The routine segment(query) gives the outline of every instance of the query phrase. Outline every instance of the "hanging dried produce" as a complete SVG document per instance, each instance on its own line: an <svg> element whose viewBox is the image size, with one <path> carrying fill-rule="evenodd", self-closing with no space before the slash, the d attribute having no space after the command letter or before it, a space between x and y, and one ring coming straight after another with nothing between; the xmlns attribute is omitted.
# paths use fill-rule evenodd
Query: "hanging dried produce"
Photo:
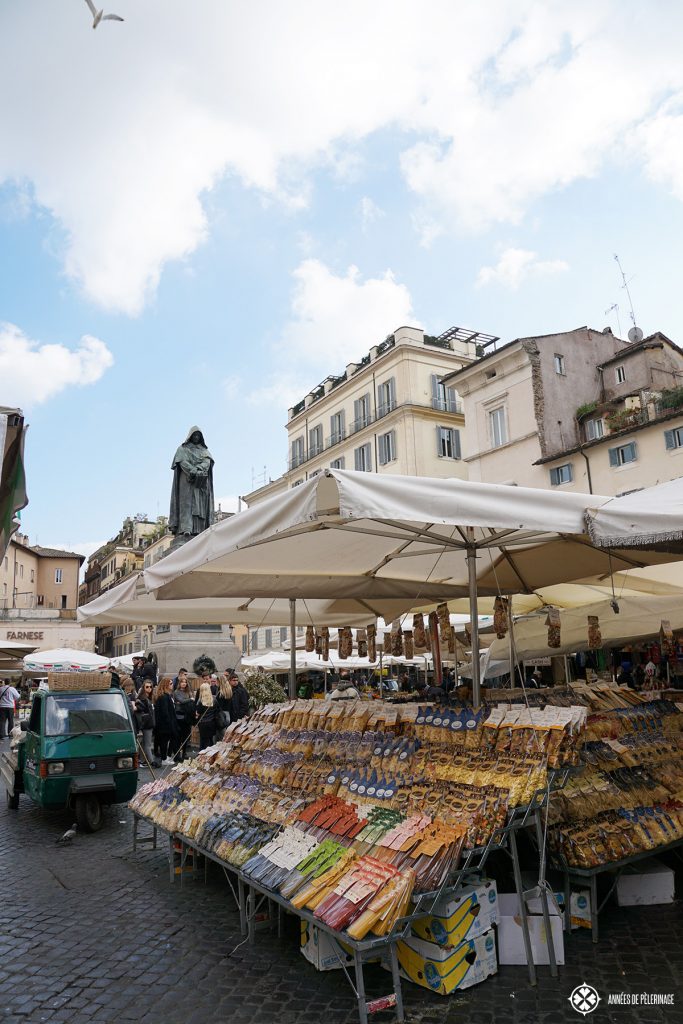
<svg viewBox="0 0 683 1024"><path fill-rule="evenodd" d="M367 627L367 651L368 659L373 662L375 661L377 656L376 641L376 624L372 624Z"/></svg>
<svg viewBox="0 0 683 1024"><path fill-rule="evenodd" d="M456 651L456 637L455 630L451 627L448 637L447 642L447 648L449 654L454 655Z"/></svg>
<svg viewBox="0 0 683 1024"><path fill-rule="evenodd" d="M397 620L392 624L391 635L391 641L390 653L395 657L401 657L403 654L403 636L399 620Z"/></svg>
<svg viewBox="0 0 683 1024"><path fill-rule="evenodd" d="M440 638L443 643L448 643L452 631L450 623L450 617L448 605L445 602L438 605L436 610L439 622Z"/></svg>
<svg viewBox="0 0 683 1024"><path fill-rule="evenodd" d="M428 645L424 623L422 614L417 613L413 615L413 626L414 646L415 652L423 652L428 649Z"/></svg>
<svg viewBox="0 0 683 1024"><path fill-rule="evenodd" d="M315 631L313 625L306 626L305 647L306 652L310 653L314 652L315 648Z"/></svg>
<svg viewBox="0 0 683 1024"><path fill-rule="evenodd" d="M588 616L588 643L589 649L593 650L602 649L602 638L599 623L599 616Z"/></svg>
<svg viewBox="0 0 683 1024"><path fill-rule="evenodd" d="M413 630L403 630L403 636L404 650L406 659L413 659L414 655L414 645Z"/></svg>
<svg viewBox="0 0 683 1024"><path fill-rule="evenodd" d="M368 651L367 631L364 629L358 629L356 635L358 657L367 657Z"/></svg>
<svg viewBox="0 0 683 1024"><path fill-rule="evenodd" d="M326 661L329 659L329 627L323 627L321 633L321 658Z"/></svg>
<svg viewBox="0 0 683 1024"><path fill-rule="evenodd" d="M559 609L554 608L550 608L544 624L548 627L547 643L549 648L559 648L561 644L561 622Z"/></svg>
<svg viewBox="0 0 683 1024"><path fill-rule="evenodd" d="M350 627L342 627L339 631L338 637L339 651L339 656L345 659L351 657L353 653L353 634Z"/></svg>
<svg viewBox="0 0 683 1024"><path fill-rule="evenodd" d="M316 632L315 637L315 652L318 656L322 656L322 635Z"/></svg>
<svg viewBox="0 0 683 1024"><path fill-rule="evenodd" d="M471 622L465 624L463 629L466 646L470 647L472 642Z"/></svg>
<svg viewBox="0 0 683 1024"><path fill-rule="evenodd" d="M661 652L663 657L668 657L673 654L674 644L674 639L671 625L669 620L661 620L660 635L660 644Z"/></svg>
<svg viewBox="0 0 683 1024"><path fill-rule="evenodd" d="M508 599L499 596L495 598L494 607L493 625L498 639L503 639L507 634L509 623L509 603Z"/></svg>

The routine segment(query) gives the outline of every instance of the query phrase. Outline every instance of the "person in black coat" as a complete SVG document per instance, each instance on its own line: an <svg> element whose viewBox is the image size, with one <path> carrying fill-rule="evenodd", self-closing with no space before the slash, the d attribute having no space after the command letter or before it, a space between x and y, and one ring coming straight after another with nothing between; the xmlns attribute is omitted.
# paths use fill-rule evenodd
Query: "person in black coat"
<svg viewBox="0 0 683 1024"><path fill-rule="evenodd" d="M148 681L143 683L140 689L132 702L137 730L142 733L142 748L149 767L160 767L160 762L155 757L152 750L152 744L155 719L155 709L152 700L152 684Z"/></svg>
<svg viewBox="0 0 683 1024"><path fill-rule="evenodd" d="M196 697L195 708L200 738L200 751L213 745L218 727L218 708L209 683L203 682Z"/></svg>
<svg viewBox="0 0 683 1024"><path fill-rule="evenodd" d="M176 750L178 745L179 731L176 716L175 703L172 696L172 680L168 677L164 677L158 685L155 701L155 733L159 751L163 766L170 766L175 764L171 753Z"/></svg>
<svg viewBox="0 0 683 1024"><path fill-rule="evenodd" d="M233 673L229 680L232 687L232 695L230 711L230 720L234 722L248 716L249 714L249 694L237 675Z"/></svg>

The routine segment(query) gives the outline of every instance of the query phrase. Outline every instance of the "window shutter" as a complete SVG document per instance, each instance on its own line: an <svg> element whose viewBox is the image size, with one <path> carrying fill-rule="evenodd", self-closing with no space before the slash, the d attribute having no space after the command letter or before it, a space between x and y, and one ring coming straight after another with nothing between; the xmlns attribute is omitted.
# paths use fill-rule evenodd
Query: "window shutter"
<svg viewBox="0 0 683 1024"><path fill-rule="evenodd" d="M395 431L392 430L389 435L390 439L390 461L394 461L397 457L396 442L396 436Z"/></svg>
<svg viewBox="0 0 683 1024"><path fill-rule="evenodd" d="M461 447L460 436L459 431L454 429L452 433L453 435L453 450L454 458L461 459Z"/></svg>
<svg viewBox="0 0 683 1024"><path fill-rule="evenodd" d="M372 470L371 445L368 443L364 446L365 454L365 467L366 471L371 472Z"/></svg>
<svg viewBox="0 0 683 1024"><path fill-rule="evenodd" d="M673 449L676 447L676 443L675 434L674 430L666 430L664 433L666 449Z"/></svg>
<svg viewBox="0 0 683 1024"><path fill-rule="evenodd" d="M432 373L431 378L432 400L432 406L435 410L440 408L440 384L438 375Z"/></svg>
<svg viewBox="0 0 683 1024"><path fill-rule="evenodd" d="M393 409L396 404L395 378L391 378L388 382L389 409Z"/></svg>
<svg viewBox="0 0 683 1024"><path fill-rule="evenodd" d="M452 387L445 388L446 400L446 407L449 412L458 412L458 395L456 389Z"/></svg>
<svg viewBox="0 0 683 1024"><path fill-rule="evenodd" d="M340 439L343 439L345 435L345 410L341 410L339 414L339 435Z"/></svg>
<svg viewBox="0 0 683 1024"><path fill-rule="evenodd" d="M614 448L609 450L609 456L610 466L615 467L619 466L619 462L618 449Z"/></svg>
<svg viewBox="0 0 683 1024"><path fill-rule="evenodd" d="M355 430L359 429L361 425L361 408L362 410L361 400L354 400L354 412Z"/></svg>
<svg viewBox="0 0 683 1024"><path fill-rule="evenodd" d="M442 434L442 428L438 425L436 428L436 449L438 457L443 457L444 453L443 449Z"/></svg>
<svg viewBox="0 0 683 1024"><path fill-rule="evenodd" d="M354 467L357 472L362 469L361 463L362 457L362 449L361 448L354 450Z"/></svg>
<svg viewBox="0 0 683 1024"><path fill-rule="evenodd" d="M378 449L379 461L380 465L385 465L387 461L386 452L386 447L387 435L380 435L378 439Z"/></svg>

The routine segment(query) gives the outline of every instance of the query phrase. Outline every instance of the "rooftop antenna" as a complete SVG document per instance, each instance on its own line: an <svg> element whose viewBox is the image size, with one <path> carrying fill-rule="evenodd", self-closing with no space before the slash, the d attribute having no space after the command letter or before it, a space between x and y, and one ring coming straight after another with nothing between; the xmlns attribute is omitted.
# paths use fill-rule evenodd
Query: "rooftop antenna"
<svg viewBox="0 0 683 1024"><path fill-rule="evenodd" d="M621 337L621 329L619 311L619 307L617 303L613 303L609 308L605 310L605 316L613 312L614 312L616 316L618 331L618 336Z"/></svg>
<svg viewBox="0 0 683 1024"><path fill-rule="evenodd" d="M617 265L623 281L622 287L626 292L628 298L630 309L630 318L633 325L628 334L628 339L633 343L640 342L643 338L643 331L637 326L635 314L627 280L619 259L618 254L614 254L614 258Z"/></svg>

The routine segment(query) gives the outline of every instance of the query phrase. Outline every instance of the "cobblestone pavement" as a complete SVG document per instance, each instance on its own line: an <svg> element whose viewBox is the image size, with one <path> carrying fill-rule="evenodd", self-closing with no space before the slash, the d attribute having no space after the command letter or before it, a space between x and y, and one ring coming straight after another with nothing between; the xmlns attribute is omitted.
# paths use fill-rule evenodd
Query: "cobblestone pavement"
<svg viewBox="0 0 683 1024"><path fill-rule="evenodd" d="M111 808L101 833L77 837L71 846L55 846L54 841L71 823L70 815L41 813L23 796L18 813L0 807L0 856L4 893L0 946L0 1021L4 1024L89 1024L93 1022L140 1022L144 1024L211 1024L221 1022L344 1024L357 1021L355 1000L341 971L318 973L299 954L297 922L290 919L282 940L267 931L258 933L255 947L241 943L236 906L216 865L207 879L170 883L165 847L132 854L130 817L126 807ZM501 1019L512 1024L559 1024L566 1021L615 1022L619 1024L683 1023L683 917L679 903L664 907L606 911L602 919L602 942L594 948L587 932L575 933L567 941L567 965L561 969L559 982L550 979L548 968L539 968L539 987L529 988L525 967L502 967L492 980L450 997L439 997L404 981L403 989L407 1020L427 1024L490 1024ZM607 1007L608 992L675 993L675 1007ZM568 995L583 980L597 988L604 1001L590 1017L582 1018L569 1006ZM388 992L390 975L374 965L367 970L369 996ZM394 1018L384 1012L374 1018L379 1024Z"/></svg>

